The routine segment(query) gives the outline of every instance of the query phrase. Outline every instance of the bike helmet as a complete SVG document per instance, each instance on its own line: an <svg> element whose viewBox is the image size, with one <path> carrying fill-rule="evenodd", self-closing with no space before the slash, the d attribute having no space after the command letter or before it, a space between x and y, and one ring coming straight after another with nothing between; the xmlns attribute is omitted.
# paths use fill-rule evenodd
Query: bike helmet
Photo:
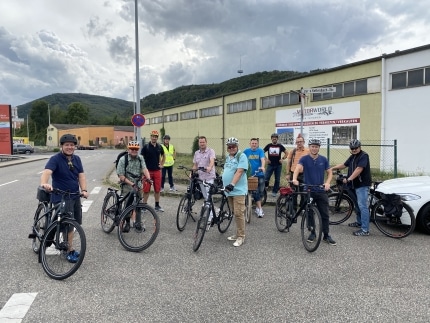
<svg viewBox="0 0 430 323"><path fill-rule="evenodd" d="M238 139L234 137L231 137L226 140L226 145L238 145L239 143Z"/></svg>
<svg viewBox="0 0 430 323"><path fill-rule="evenodd" d="M353 141L352 139L350 143L349 144L349 148L351 149L355 149L361 147L361 142L359 140L355 139Z"/></svg>
<svg viewBox="0 0 430 323"><path fill-rule="evenodd" d="M167 139L170 140L170 136L168 135L164 135L163 139Z"/></svg>
<svg viewBox="0 0 430 323"><path fill-rule="evenodd" d="M321 141L317 139L310 139L308 143L309 147L311 145L316 145L321 146Z"/></svg>
<svg viewBox="0 0 430 323"><path fill-rule="evenodd" d="M279 138L279 135L276 133L272 133L271 138L275 137L278 138Z"/></svg>
<svg viewBox="0 0 430 323"><path fill-rule="evenodd" d="M60 144L62 145L67 142L71 142L75 144L73 145L77 145L77 140L75 136L71 134L65 134L61 136L60 140Z"/></svg>
<svg viewBox="0 0 430 323"><path fill-rule="evenodd" d="M159 137L159 132L157 130L153 130L150 132L150 136L155 136Z"/></svg>
<svg viewBox="0 0 430 323"><path fill-rule="evenodd" d="M130 141L127 146L128 149L139 149L140 147L140 145L138 141Z"/></svg>

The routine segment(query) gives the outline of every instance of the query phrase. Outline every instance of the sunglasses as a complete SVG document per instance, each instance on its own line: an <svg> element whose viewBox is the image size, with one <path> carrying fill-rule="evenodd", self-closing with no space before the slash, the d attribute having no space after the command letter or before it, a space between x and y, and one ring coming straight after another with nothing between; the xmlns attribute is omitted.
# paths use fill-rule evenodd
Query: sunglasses
<svg viewBox="0 0 430 323"><path fill-rule="evenodd" d="M236 148L238 147L235 145L229 145L228 144L227 149L231 149Z"/></svg>
<svg viewBox="0 0 430 323"><path fill-rule="evenodd" d="M69 162L67 163L69 168L69 170L73 171L74 170L74 166L71 161L67 161Z"/></svg>
<svg viewBox="0 0 430 323"><path fill-rule="evenodd" d="M137 151L140 149L136 148L129 148L129 150L133 151Z"/></svg>

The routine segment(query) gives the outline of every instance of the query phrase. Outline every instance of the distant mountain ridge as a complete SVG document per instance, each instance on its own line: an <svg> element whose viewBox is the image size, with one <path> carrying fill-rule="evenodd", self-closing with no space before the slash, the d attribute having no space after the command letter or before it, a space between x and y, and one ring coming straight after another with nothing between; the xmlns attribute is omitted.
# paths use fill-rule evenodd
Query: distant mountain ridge
<svg viewBox="0 0 430 323"><path fill-rule="evenodd" d="M269 72L260 72L242 76L219 83L215 84L191 85L182 86L175 89L155 94L151 94L141 99L141 112L144 113L162 109L219 96L253 87L299 77L308 74L307 72L281 71L273 71ZM49 104L51 109L57 107L62 110L66 110L69 105L74 102L79 102L89 108L89 114L90 124L109 124L106 120L107 116L111 118L116 115L120 119L129 120L133 113L133 102L114 98L80 93L55 93L18 106L18 115L21 117L28 115L34 101L43 100Z"/></svg>

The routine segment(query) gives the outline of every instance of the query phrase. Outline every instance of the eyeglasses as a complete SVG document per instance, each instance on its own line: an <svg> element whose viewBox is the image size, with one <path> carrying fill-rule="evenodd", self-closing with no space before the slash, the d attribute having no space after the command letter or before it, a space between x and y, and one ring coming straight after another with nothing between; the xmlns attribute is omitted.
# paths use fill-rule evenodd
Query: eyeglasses
<svg viewBox="0 0 430 323"><path fill-rule="evenodd" d="M74 166L71 161L68 161L68 164L69 170L73 171L74 170Z"/></svg>
<svg viewBox="0 0 430 323"><path fill-rule="evenodd" d="M133 151L137 151L140 149L136 148L129 148L129 150Z"/></svg>
<svg viewBox="0 0 430 323"><path fill-rule="evenodd" d="M227 149L231 149L236 148L238 147L235 145L229 145L228 144Z"/></svg>

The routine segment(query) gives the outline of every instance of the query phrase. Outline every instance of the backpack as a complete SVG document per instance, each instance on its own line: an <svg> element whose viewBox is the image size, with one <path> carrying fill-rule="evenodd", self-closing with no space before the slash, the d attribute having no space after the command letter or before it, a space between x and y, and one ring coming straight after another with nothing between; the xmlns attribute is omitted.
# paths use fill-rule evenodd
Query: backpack
<svg viewBox="0 0 430 323"><path fill-rule="evenodd" d="M253 174L251 172L251 165L247 157L248 165L248 167L246 173L247 178L251 177ZM241 151L237 153L235 157L238 163L239 163L240 158L243 152Z"/></svg>
<svg viewBox="0 0 430 323"><path fill-rule="evenodd" d="M402 215L402 210L403 206L402 203L401 196L396 194L382 194L381 192L381 202L384 208L384 214L388 216L392 216L400 218Z"/></svg>
<svg viewBox="0 0 430 323"><path fill-rule="evenodd" d="M114 161L115 165L115 169L117 169L118 164L121 157L125 155L125 168L124 166L125 171L126 171L128 164L129 160L128 159L128 151L124 151L120 153L117 156L116 160ZM137 159L138 158L140 165L140 167L142 167L141 160L138 155Z"/></svg>

